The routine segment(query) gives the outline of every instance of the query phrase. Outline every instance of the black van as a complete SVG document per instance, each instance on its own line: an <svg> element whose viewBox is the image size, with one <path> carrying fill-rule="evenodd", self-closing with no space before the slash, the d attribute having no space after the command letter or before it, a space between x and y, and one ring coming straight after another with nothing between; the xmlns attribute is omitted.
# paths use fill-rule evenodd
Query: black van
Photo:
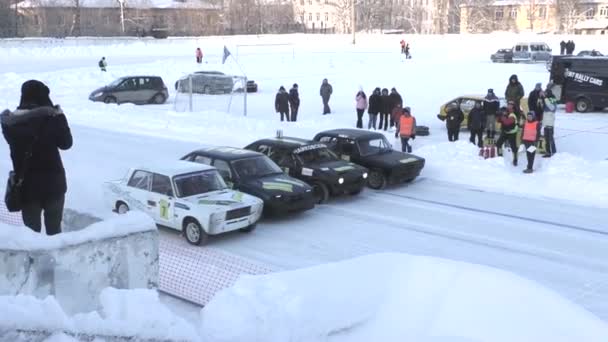
<svg viewBox="0 0 608 342"><path fill-rule="evenodd" d="M608 57L588 57L554 56L553 59L550 72L550 88L561 103L571 102L575 102L575 107L578 112L587 112L593 110L602 110L608 106Z"/></svg>

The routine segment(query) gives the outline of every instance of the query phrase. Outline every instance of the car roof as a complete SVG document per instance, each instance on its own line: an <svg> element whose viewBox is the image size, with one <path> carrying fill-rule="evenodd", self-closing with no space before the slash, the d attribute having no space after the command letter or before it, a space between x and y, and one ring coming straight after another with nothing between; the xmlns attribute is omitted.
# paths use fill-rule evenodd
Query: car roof
<svg viewBox="0 0 608 342"><path fill-rule="evenodd" d="M142 165L133 169L141 170L164 175L168 176L172 176L190 173L203 171L215 169L214 167L203 164L180 160L169 160L162 162L154 162L147 164Z"/></svg>
<svg viewBox="0 0 608 342"><path fill-rule="evenodd" d="M159 76L145 75L134 75L132 76L124 76L119 78L119 79L136 78L156 78L163 79Z"/></svg>
<svg viewBox="0 0 608 342"><path fill-rule="evenodd" d="M308 145L319 144L317 142L310 140L292 137L277 137L273 138L268 138L257 141L257 143L265 143L275 145L279 145L290 148L296 148Z"/></svg>
<svg viewBox="0 0 608 342"><path fill-rule="evenodd" d="M217 71L196 71L195 74L202 74L219 75L225 75L225 73Z"/></svg>
<svg viewBox="0 0 608 342"><path fill-rule="evenodd" d="M260 156L264 155L261 153L245 149L238 148L226 146L213 146L199 149L191 152L212 158L230 161Z"/></svg>
<svg viewBox="0 0 608 342"><path fill-rule="evenodd" d="M323 135L336 137L340 136L344 136L348 138L356 139L363 138L375 138L380 136L384 136L383 134L376 132L369 131L365 130L353 129L346 128L342 129L335 129L323 131L316 135Z"/></svg>

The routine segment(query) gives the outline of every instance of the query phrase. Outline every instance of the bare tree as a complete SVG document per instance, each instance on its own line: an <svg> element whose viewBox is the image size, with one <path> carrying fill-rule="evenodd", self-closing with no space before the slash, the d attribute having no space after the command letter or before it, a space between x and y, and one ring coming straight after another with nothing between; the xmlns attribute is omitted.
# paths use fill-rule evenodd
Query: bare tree
<svg viewBox="0 0 608 342"><path fill-rule="evenodd" d="M467 19L466 31L473 33L487 33L493 31L502 20L502 18L496 18L496 8L490 7L494 0L464 0L460 5L466 13ZM458 23L461 19L461 11L458 11Z"/></svg>
<svg viewBox="0 0 608 342"><path fill-rule="evenodd" d="M557 13L558 26L561 31L568 33L572 33L574 27L578 21L582 20L586 14L585 12L588 10L581 10L582 6L582 0L556 0L555 4Z"/></svg>
<svg viewBox="0 0 608 342"><path fill-rule="evenodd" d="M342 32L350 32L351 30L352 4L353 0L335 0L332 4L335 8L334 12L337 20L338 25L342 27Z"/></svg>

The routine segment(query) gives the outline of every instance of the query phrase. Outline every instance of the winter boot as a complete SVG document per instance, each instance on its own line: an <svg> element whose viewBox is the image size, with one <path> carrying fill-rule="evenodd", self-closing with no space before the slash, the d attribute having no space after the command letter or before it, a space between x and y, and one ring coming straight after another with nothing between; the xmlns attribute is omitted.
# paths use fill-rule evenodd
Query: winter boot
<svg viewBox="0 0 608 342"><path fill-rule="evenodd" d="M533 173L533 169L528 169L528 168L524 170L523 173L528 174L529 174Z"/></svg>
<svg viewBox="0 0 608 342"><path fill-rule="evenodd" d="M516 166L514 167L518 166L518 161L519 160L515 159L513 161L513 166Z"/></svg>

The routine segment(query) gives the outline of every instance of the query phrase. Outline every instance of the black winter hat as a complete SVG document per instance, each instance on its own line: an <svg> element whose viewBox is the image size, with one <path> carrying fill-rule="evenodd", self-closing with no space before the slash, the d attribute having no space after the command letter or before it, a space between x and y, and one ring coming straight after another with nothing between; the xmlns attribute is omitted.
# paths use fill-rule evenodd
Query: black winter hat
<svg viewBox="0 0 608 342"><path fill-rule="evenodd" d="M279 91L285 91L285 90L284 86L280 86Z"/></svg>
<svg viewBox="0 0 608 342"><path fill-rule="evenodd" d="M491 88L490 88L486 91L489 93L493 94L494 92L495 91Z"/></svg>
<svg viewBox="0 0 608 342"><path fill-rule="evenodd" d="M38 107L49 106L54 106L49 96L50 94L50 89L43 83L37 80L30 80L23 83L21 89L21 96L20 103L18 109L29 109Z"/></svg>
<svg viewBox="0 0 608 342"><path fill-rule="evenodd" d="M294 83L293 86L293 88L298 88L298 84L296 83Z"/></svg>
<svg viewBox="0 0 608 342"><path fill-rule="evenodd" d="M411 115L411 108L407 106L403 108L403 112L406 113L410 113Z"/></svg>

